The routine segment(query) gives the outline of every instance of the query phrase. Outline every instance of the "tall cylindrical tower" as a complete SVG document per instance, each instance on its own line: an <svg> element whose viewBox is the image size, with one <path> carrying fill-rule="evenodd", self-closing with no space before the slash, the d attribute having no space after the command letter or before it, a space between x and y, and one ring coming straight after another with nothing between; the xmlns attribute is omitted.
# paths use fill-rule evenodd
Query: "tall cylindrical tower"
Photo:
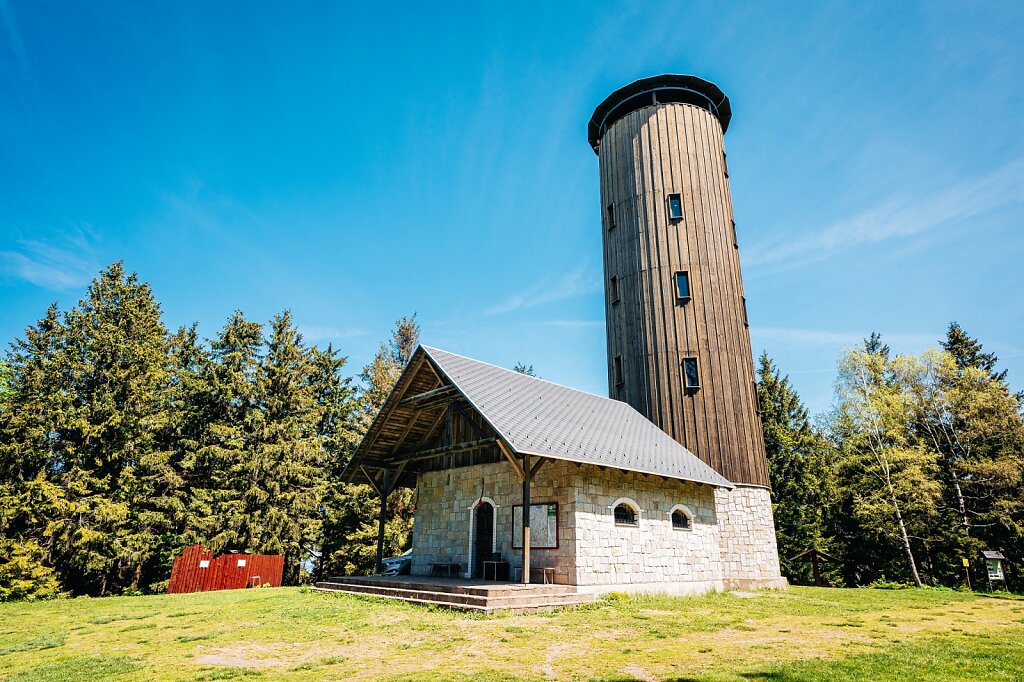
<svg viewBox="0 0 1024 682"><path fill-rule="evenodd" d="M614 92L598 106L589 124L589 141L599 157L603 228L609 384L611 397L626 401L733 483L768 487L767 463L756 397L754 372L723 137L731 119L730 101L716 85L694 76L666 75L640 80Z"/></svg>

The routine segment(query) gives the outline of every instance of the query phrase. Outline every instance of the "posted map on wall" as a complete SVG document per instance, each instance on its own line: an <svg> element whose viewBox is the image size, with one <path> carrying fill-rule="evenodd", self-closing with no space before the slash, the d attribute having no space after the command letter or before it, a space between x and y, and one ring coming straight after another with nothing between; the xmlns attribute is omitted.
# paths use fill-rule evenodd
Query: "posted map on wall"
<svg viewBox="0 0 1024 682"><path fill-rule="evenodd" d="M558 502L534 504L530 506L530 528L531 548L549 548L553 549L558 547ZM514 505L513 510L513 548L522 548L522 529L522 505Z"/></svg>

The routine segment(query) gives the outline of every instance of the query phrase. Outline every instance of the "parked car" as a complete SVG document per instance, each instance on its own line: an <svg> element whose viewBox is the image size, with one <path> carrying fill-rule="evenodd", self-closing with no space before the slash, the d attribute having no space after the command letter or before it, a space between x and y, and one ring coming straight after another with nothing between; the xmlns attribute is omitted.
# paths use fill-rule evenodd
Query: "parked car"
<svg viewBox="0 0 1024 682"><path fill-rule="evenodd" d="M399 556L388 558L383 560L383 568L382 575L389 576L408 575L411 571L412 558L411 553L411 548Z"/></svg>

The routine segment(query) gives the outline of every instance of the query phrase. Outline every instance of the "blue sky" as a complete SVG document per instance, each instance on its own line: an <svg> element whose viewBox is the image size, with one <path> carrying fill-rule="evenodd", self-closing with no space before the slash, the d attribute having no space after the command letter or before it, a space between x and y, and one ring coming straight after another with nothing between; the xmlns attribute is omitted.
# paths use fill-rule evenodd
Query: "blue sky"
<svg viewBox="0 0 1024 682"><path fill-rule="evenodd" d="M532 363L543 377L603 395L606 390L597 160L586 141L586 124L595 106L612 90L638 78L665 72L693 73L718 83L732 99L734 118L726 139L754 348L772 354L815 412L829 407L838 352L876 329L899 352L916 352L935 343L953 318L999 355L1015 388L1024 388L1024 135L1024 2L604 3L121 3L0 0L0 340L16 337L55 300L70 306L99 268L119 258L153 285L171 327L198 320L202 334L212 337L235 308L260 321L288 307L312 343L334 342L350 358L352 373L369 359L398 316L417 310L426 343L499 364Z"/></svg>

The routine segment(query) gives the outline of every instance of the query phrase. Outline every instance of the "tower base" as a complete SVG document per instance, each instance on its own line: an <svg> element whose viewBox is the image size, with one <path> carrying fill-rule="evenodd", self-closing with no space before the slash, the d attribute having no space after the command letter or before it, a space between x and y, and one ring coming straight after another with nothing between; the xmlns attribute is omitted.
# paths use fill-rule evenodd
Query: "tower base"
<svg viewBox="0 0 1024 682"><path fill-rule="evenodd" d="M748 589L784 589L789 583L781 574L772 510L770 491L762 486L746 486L739 483L733 490L715 489L715 504L718 523L723 585L725 590Z"/></svg>

